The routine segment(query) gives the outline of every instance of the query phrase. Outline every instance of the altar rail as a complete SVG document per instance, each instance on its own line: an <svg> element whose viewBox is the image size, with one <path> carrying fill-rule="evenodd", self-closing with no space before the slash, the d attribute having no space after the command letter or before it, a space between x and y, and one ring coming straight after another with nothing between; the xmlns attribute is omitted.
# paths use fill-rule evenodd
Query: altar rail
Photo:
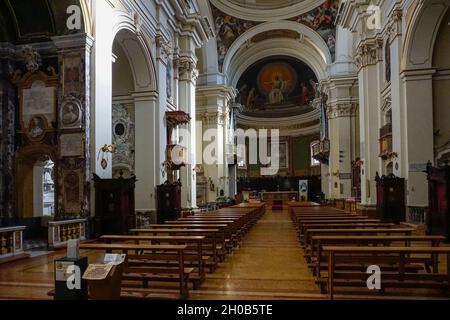
<svg viewBox="0 0 450 320"><path fill-rule="evenodd" d="M76 220L53 221L48 223L48 244L49 248L56 248L64 246L67 244L67 241L73 239L86 240L86 227L87 219L74 219Z"/></svg>
<svg viewBox="0 0 450 320"><path fill-rule="evenodd" d="M16 226L14 227L0 228L0 263L7 261L13 260L20 257L25 256L23 249L23 231L27 228L24 226Z"/></svg>

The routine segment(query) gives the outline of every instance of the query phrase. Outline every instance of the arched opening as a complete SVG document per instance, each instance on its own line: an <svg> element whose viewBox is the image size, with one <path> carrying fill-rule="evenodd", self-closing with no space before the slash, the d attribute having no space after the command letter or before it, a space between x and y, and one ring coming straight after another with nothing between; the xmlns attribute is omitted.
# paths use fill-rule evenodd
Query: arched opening
<svg viewBox="0 0 450 320"><path fill-rule="evenodd" d="M433 65L436 69L436 73L433 78L433 116L434 138L435 160L437 166L443 166L445 162L450 160L450 106L448 100L448 89L450 86L450 57L448 53L450 50L450 9L447 12L442 20L436 40L433 56Z"/></svg>
<svg viewBox="0 0 450 320"><path fill-rule="evenodd" d="M157 182L156 172L159 168L155 160L156 148L154 129L157 124L155 114L157 99L155 94L156 88L156 77L153 65L153 61L144 38L127 28L118 30L115 36L112 47L112 143L117 147L112 156L112 174L113 178L136 176L138 180L136 184L135 197L135 209L154 209L154 202L153 189Z"/></svg>
<svg viewBox="0 0 450 320"><path fill-rule="evenodd" d="M47 231L46 226L48 221L53 221L58 211L57 202L57 196L58 192L57 185L57 167L54 161L54 157L48 153L35 153L31 154L25 153L20 155L17 161L16 172L16 193L17 197L16 208L16 219L23 225L27 226L25 237L25 248L30 249L47 246Z"/></svg>
<svg viewBox="0 0 450 320"><path fill-rule="evenodd" d="M112 161L113 178L117 178L120 176L128 177L135 173L135 109L132 94L135 90L132 70L127 56L119 40L116 39L113 44L112 73L112 130L113 144L117 147L117 151L113 154ZM118 35L120 40L121 34Z"/></svg>

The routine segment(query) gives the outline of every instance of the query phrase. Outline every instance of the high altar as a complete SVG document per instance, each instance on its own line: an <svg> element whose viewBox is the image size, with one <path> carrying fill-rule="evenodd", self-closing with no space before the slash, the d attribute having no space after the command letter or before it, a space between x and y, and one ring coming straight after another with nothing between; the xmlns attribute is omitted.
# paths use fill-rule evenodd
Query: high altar
<svg viewBox="0 0 450 320"><path fill-rule="evenodd" d="M274 201L275 200L281 200L284 202L288 202L295 198L296 201L300 200L299 199L299 195L298 191L279 191L275 192L262 192L262 200L265 202L270 203Z"/></svg>

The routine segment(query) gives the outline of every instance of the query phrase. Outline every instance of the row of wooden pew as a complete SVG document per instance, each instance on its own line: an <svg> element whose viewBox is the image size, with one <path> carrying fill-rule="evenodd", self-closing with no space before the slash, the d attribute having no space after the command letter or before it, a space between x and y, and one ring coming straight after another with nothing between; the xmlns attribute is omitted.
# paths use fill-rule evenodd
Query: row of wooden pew
<svg viewBox="0 0 450 320"><path fill-rule="evenodd" d="M416 229L401 225L383 222L368 217L349 213L332 207L320 206L309 207L290 207L290 215L296 229L299 242L303 249L306 261L323 293L327 292L331 300L334 298L336 287L358 287L364 290L356 289L358 293L372 291L367 282L372 274L369 268L373 266L379 267L381 271L381 289L376 291L383 295L386 288L441 289L445 295L449 295L450 273L450 248L442 245L445 239L441 236L434 236L416 235ZM446 255L446 270L440 266L442 255Z"/></svg>
<svg viewBox="0 0 450 320"><path fill-rule="evenodd" d="M206 273L213 273L220 263L238 247L246 233L261 217L265 212L265 207L262 203L252 205L240 205L228 208L224 208L210 213L199 213L162 224L156 224L148 226L144 229L131 229L129 235L104 235L95 243L86 243L81 245L81 249L126 253L127 257L123 267L121 299L188 299L190 288L197 290L206 279ZM173 283L178 284L175 293Z"/></svg>

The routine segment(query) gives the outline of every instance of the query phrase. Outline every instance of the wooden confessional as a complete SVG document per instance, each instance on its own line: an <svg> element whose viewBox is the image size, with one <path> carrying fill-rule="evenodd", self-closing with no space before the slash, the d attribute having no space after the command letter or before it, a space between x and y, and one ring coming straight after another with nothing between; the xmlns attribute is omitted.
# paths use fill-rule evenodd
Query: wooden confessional
<svg viewBox="0 0 450 320"><path fill-rule="evenodd" d="M157 219L157 223L160 224L166 221L171 221L175 220L179 218L181 214L181 186L178 182L172 183L166 181L164 184L157 186L157 212L158 210Z"/></svg>
<svg viewBox="0 0 450 320"><path fill-rule="evenodd" d="M432 167L430 162L427 166L427 170L429 186L429 207L427 215L427 230L429 234L444 235L446 238L447 242L450 242L450 214L449 210L450 192L450 166L447 165L443 167L439 168Z"/></svg>
<svg viewBox="0 0 450 320"><path fill-rule="evenodd" d="M385 222L389 222L398 223L406 221L405 183L405 179L397 177L392 174L387 176L380 177L377 172L376 178L377 192L377 218Z"/></svg>
<svg viewBox="0 0 450 320"><path fill-rule="evenodd" d="M95 199L94 233L96 237L107 234L120 234L127 233L130 228L135 228L135 190L136 176L127 179L123 178L113 179L102 179L94 173Z"/></svg>

